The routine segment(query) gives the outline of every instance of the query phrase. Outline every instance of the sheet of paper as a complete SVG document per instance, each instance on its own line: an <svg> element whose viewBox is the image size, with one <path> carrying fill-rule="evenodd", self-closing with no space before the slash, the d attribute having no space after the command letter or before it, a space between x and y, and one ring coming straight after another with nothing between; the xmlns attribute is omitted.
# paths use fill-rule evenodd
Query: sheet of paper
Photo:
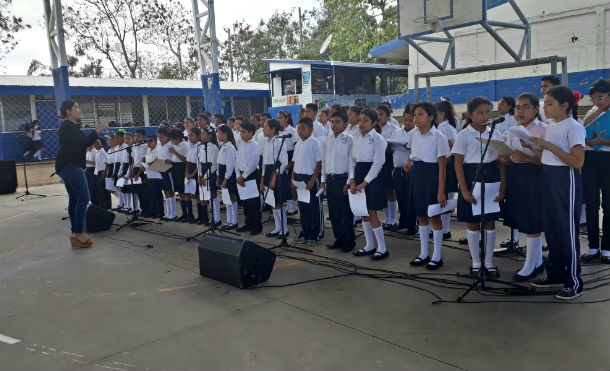
<svg viewBox="0 0 610 371"><path fill-rule="evenodd" d="M350 191L348 191L348 195L350 206L352 213L356 216L369 216L368 211L366 203L366 195L364 189L354 194Z"/></svg>
<svg viewBox="0 0 610 371"><path fill-rule="evenodd" d="M524 127L520 125L516 125L511 127L507 129L507 132L514 136L518 138L522 141L528 144L534 148L539 149L539 147L532 142L530 133Z"/></svg>
<svg viewBox="0 0 610 371"><path fill-rule="evenodd" d="M494 201L495 197L498 195L500 188L500 182L493 183L485 183L485 214L488 214L500 212L500 207L499 203ZM477 182L474 186L472 193L477 202L477 205L472 205L472 209L473 215L481 215L481 183Z"/></svg>
<svg viewBox="0 0 610 371"><path fill-rule="evenodd" d="M268 187L264 187L264 191L263 195L266 195L265 200L264 200L266 205L267 204L271 206L271 207L275 207L275 198L273 190L268 190Z"/></svg>
<svg viewBox="0 0 610 371"><path fill-rule="evenodd" d="M298 201L306 203L310 203L310 196L311 198L310 192L306 187L306 183L302 181L293 181L297 189L297 191Z"/></svg>
<svg viewBox="0 0 610 371"><path fill-rule="evenodd" d="M113 191L118 191L117 187L115 186L114 179L112 178L105 178L105 186L106 190Z"/></svg>
<svg viewBox="0 0 610 371"><path fill-rule="evenodd" d="M138 179L134 178L132 182L132 179L127 179L125 184L136 185L142 184L142 178L140 177L136 178Z"/></svg>
<svg viewBox="0 0 610 371"><path fill-rule="evenodd" d="M199 185L199 199L203 201L209 201L211 198L211 194L210 190L208 186L205 186Z"/></svg>
<svg viewBox="0 0 610 371"><path fill-rule="evenodd" d="M196 181L194 178L186 179L185 177L185 193L190 194L192 195L196 193Z"/></svg>
<svg viewBox="0 0 610 371"><path fill-rule="evenodd" d="M497 154L502 155L509 155L512 151L512 149L502 141L492 139L489 144L490 148L494 150ZM476 140L481 142L485 144L488 140L484 138L475 137Z"/></svg>
<svg viewBox="0 0 610 371"><path fill-rule="evenodd" d="M116 187L120 188L123 187L124 187L125 183L125 178L122 178L122 177L118 179L116 183Z"/></svg>
<svg viewBox="0 0 610 371"><path fill-rule="evenodd" d="M154 171L161 172L165 172L172 168L172 164L168 164L163 161L165 160L161 160L157 159L153 163L149 165L149 169Z"/></svg>
<svg viewBox="0 0 610 371"><path fill-rule="evenodd" d="M250 180L245 182L245 186L243 187L238 184L237 185L239 195L241 200L253 199L251 198L259 197L259 191L256 180Z"/></svg>
<svg viewBox="0 0 610 371"><path fill-rule="evenodd" d="M430 217L446 213L457 208L457 200L455 199L449 199L447 200L447 204L443 209L439 204L429 205L428 208L428 216Z"/></svg>
<svg viewBox="0 0 610 371"><path fill-rule="evenodd" d="M232 203L230 195L228 188L222 188L222 200L223 204L228 205L232 205L233 201Z"/></svg>

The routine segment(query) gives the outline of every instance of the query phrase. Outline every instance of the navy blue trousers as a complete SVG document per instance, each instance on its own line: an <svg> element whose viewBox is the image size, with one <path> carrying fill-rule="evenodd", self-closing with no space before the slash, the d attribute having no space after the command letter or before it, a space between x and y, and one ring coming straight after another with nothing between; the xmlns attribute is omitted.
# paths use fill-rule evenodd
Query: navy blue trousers
<svg viewBox="0 0 610 371"><path fill-rule="evenodd" d="M316 195L318 182L316 181L314 186L310 191L310 203L298 202L299 211L302 230L301 235L305 240L317 240L321 232L320 223L321 225L320 212L320 199ZM303 181L307 184L311 178L311 175L303 174L296 174L295 172L294 177L295 181Z"/></svg>
<svg viewBox="0 0 610 371"><path fill-rule="evenodd" d="M329 216L332 227L334 237L338 241L346 248L355 245L355 238L353 228L353 215L350 208L348 195L344 194L343 190L348 178L347 176L342 176L332 177L329 175L326 182L326 190Z"/></svg>
<svg viewBox="0 0 610 371"><path fill-rule="evenodd" d="M79 234L83 233L86 210L88 204L90 200L88 185L84 170L76 164L69 164L62 168L57 173L63 181L69 196L68 212L69 214L71 225L71 232L74 233Z"/></svg>
<svg viewBox="0 0 610 371"><path fill-rule="evenodd" d="M542 183L543 229L549 249L548 258L546 264L547 277L551 282L563 283L565 288L571 288L578 292L582 291L583 283L580 277L580 247L578 231L582 206L582 181L580 173L576 170L567 166L552 166L544 165L542 171Z"/></svg>

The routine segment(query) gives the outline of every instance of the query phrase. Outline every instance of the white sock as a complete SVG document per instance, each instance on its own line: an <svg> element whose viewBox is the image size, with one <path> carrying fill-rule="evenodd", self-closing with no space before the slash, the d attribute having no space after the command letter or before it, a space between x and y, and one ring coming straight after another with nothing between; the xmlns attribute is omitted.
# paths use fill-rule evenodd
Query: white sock
<svg viewBox="0 0 610 371"><path fill-rule="evenodd" d="M516 243L520 242L519 241L519 230L517 229L513 229L512 236L512 241Z"/></svg>
<svg viewBox="0 0 610 371"><path fill-rule="evenodd" d="M177 205L176 198L173 196L171 196L170 199L170 213L169 218L175 218L176 216L176 211Z"/></svg>
<svg viewBox="0 0 610 371"><path fill-rule="evenodd" d="M213 199L212 198L213 214L213 218L214 222L221 222L220 207L220 201L218 197L217 197Z"/></svg>
<svg viewBox="0 0 610 371"><path fill-rule="evenodd" d="M118 191L119 192L116 192L117 197L119 201L118 205L117 206L122 208L124 205L124 194L122 192Z"/></svg>
<svg viewBox="0 0 610 371"><path fill-rule="evenodd" d="M542 252L543 240L542 236L539 236L536 241L536 267L538 267L542 265L543 263L543 257Z"/></svg>
<svg viewBox="0 0 610 371"><path fill-rule="evenodd" d="M377 241L377 252L380 253L385 253L387 250L385 245L384 232L382 227L380 225L380 227L373 229L374 234Z"/></svg>
<svg viewBox="0 0 610 371"><path fill-rule="evenodd" d="M171 205L170 200L171 199L167 198L165 200L165 207L166 205L164 217L168 219L171 213Z"/></svg>
<svg viewBox="0 0 610 371"><path fill-rule="evenodd" d="M587 255L594 255L598 253L599 251L599 249L591 249L591 247L587 253Z"/></svg>
<svg viewBox="0 0 610 371"><path fill-rule="evenodd" d="M131 208L131 202L132 200L130 196L132 196L129 194L124 194L125 204L125 208L128 210L132 209Z"/></svg>
<svg viewBox="0 0 610 371"><path fill-rule="evenodd" d="M354 216L354 218L353 223L355 224L356 222L361 220L362 219L361 216Z"/></svg>
<svg viewBox="0 0 610 371"><path fill-rule="evenodd" d="M273 213L275 225L275 228L270 232L273 233L279 233L281 230L281 219L280 221L281 216L280 211L282 210L274 209L273 208Z"/></svg>
<svg viewBox="0 0 610 371"><path fill-rule="evenodd" d="M610 257L610 251L608 250L601 250L601 255L605 257Z"/></svg>
<svg viewBox="0 0 610 371"><path fill-rule="evenodd" d="M34 157L40 159L41 155L41 152L43 151L37 151L34 155Z"/></svg>
<svg viewBox="0 0 610 371"><path fill-rule="evenodd" d="M237 225L238 223L238 204L239 203L235 202L231 205L233 208L233 217L232 224Z"/></svg>
<svg viewBox="0 0 610 371"><path fill-rule="evenodd" d="M468 245L470 250L472 262L472 268L480 268L481 264L479 250L479 231L472 231L468 230L467 235Z"/></svg>
<svg viewBox="0 0 610 371"><path fill-rule="evenodd" d="M137 194L133 196L134 198L134 211L138 211L140 210L139 199Z"/></svg>
<svg viewBox="0 0 610 371"><path fill-rule="evenodd" d="M387 207L383 209L384 213L384 219L383 223L385 224L389 224L390 222L389 211L389 207ZM389 205L389 201L387 204Z"/></svg>
<svg viewBox="0 0 610 371"><path fill-rule="evenodd" d="M442 230L443 233L447 233L450 232L450 214L448 213L446 214L441 214Z"/></svg>
<svg viewBox="0 0 610 371"><path fill-rule="evenodd" d="M28 155L30 152L31 151L26 151L22 156L24 157Z"/></svg>
<svg viewBox="0 0 610 371"><path fill-rule="evenodd" d="M442 247L443 235L443 231L442 229L440 230L433 230L433 255L431 260L437 262L441 260L442 258Z"/></svg>
<svg viewBox="0 0 610 371"><path fill-rule="evenodd" d="M366 244L364 248L362 249L365 251L370 251L375 249L374 239L374 235L372 227L370 223L371 222L364 222L363 220L362 225L365 237Z"/></svg>
<svg viewBox="0 0 610 371"><path fill-rule="evenodd" d="M535 263L537 259L536 254L537 243L536 239L540 238L542 237L527 237L526 242L526 259L522 268L517 273L522 276L528 276L533 272L536 267Z"/></svg>
<svg viewBox="0 0 610 371"><path fill-rule="evenodd" d="M485 233L486 237L485 242L485 267L490 268L494 267L493 264L493 255L495 246L496 234L496 229L492 230L486 230Z"/></svg>
<svg viewBox="0 0 610 371"><path fill-rule="evenodd" d="M288 212L294 212L298 210L298 205L297 201L293 200L288 200L287 203Z"/></svg>
<svg viewBox="0 0 610 371"><path fill-rule="evenodd" d="M226 205L227 220L227 224L231 224L233 219L233 206L231 205Z"/></svg>
<svg viewBox="0 0 610 371"><path fill-rule="evenodd" d="M283 207L280 211L280 215L281 217L283 213L283 224L281 233L284 235L288 232L287 222L287 218L286 211Z"/></svg>
<svg viewBox="0 0 610 371"><path fill-rule="evenodd" d="M430 226L429 224L424 226L420 225L419 227L420 249L420 253L419 258L423 260L424 259L426 259L429 255L429 234Z"/></svg>
<svg viewBox="0 0 610 371"><path fill-rule="evenodd" d="M389 201L388 204L388 211L390 219L390 224L396 224L396 216L398 208L398 202L396 201Z"/></svg>

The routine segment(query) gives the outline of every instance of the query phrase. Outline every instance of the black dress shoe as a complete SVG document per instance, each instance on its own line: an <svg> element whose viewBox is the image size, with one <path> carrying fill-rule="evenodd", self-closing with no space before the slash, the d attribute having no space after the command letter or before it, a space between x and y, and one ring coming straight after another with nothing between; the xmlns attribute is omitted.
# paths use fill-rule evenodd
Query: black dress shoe
<svg viewBox="0 0 610 371"><path fill-rule="evenodd" d="M520 273L515 273L513 276L514 281L522 282L524 281L528 281L536 277L537 275L536 269L534 269L529 275L525 276L518 274Z"/></svg>
<svg viewBox="0 0 610 371"><path fill-rule="evenodd" d="M243 232L247 231L251 229L251 226L247 225L243 225L245 226L239 227L235 230L238 232Z"/></svg>
<svg viewBox="0 0 610 371"><path fill-rule="evenodd" d="M485 268L487 272L487 276L490 278L498 278L500 277L500 273L498 268L496 267L493 267L489 268Z"/></svg>
<svg viewBox="0 0 610 371"><path fill-rule="evenodd" d="M367 251L363 249L360 249L353 252L353 255L358 257L362 256L371 255L375 253L377 251L374 249Z"/></svg>
<svg viewBox="0 0 610 371"><path fill-rule="evenodd" d="M459 239L459 244L464 245L468 244L468 241L466 237L463 237Z"/></svg>
<svg viewBox="0 0 610 371"><path fill-rule="evenodd" d="M276 237L281 233L279 232L270 232L266 234L266 237L273 238L271 237Z"/></svg>
<svg viewBox="0 0 610 371"><path fill-rule="evenodd" d="M278 233L276 237L278 238L276 239L282 239L282 237L287 237L289 236L289 232L285 232L287 233L284 235L283 235L280 233Z"/></svg>
<svg viewBox="0 0 610 371"><path fill-rule="evenodd" d="M452 236L450 232L446 232L448 233L444 233L443 236L443 240L447 240L451 239Z"/></svg>
<svg viewBox="0 0 610 371"><path fill-rule="evenodd" d="M441 258L439 261L435 261L431 260L430 261L425 267L426 269L431 270L436 270L442 267L444 264Z"/></svg>
<svg viewBox="0 0 610 371"><path fill-rule="evenodd" d="M389 257L389 253L387 250L383 253L376 252L372 255L371 256L371 260L378 261L386 258Z"/></svg>
<svg viewBox="0 0 610 371"><path fill-rule="evenodd" d="M330 249L336 249L340 247L341 247L342 243L338 240L336 240L331 244L327 244L326 246Z"/></svg>
<svg viewBox="0 0 610 371"><path fill-rule="evenodd" d="M408 228L405 233L406 236L411 236L416 235L418 231L417 228Z"/></svg>
<svg viewBox="0 0 610 371"><path fill-rule="evenodd" d="M601 258L601 254L598 250L598 252L594 254L583 254L581 257L581 262L586 263L594 263L598 262Z"/></svg>
<svg viewBox="0 0 610 371"><path fill-rule="evenodd" d="M348 245L343 244L340 248L342 252L348 252L352 251L355 246L354 244Z"/></svg>
<svg viewBox="0 0 610 371"><path fill-rule="evenodd" d="M409 264L412 266L420 266L428 264L430 261L430 257L425 257L427 258L422 259L419 257L415 257Z"/></svg>
<svg viewBox="0 0 610 371"><path fill-rule="evenodd" d="M601 256L600 260L602 264L610 264L610 256Z"/></svg>
<svg viewBox="0 0 610 371"><path fill-rule="evenodd" d="M534 272L537 274L543 273L545 270L545 263L543 260L543 263L539 266L534 269Z"/></svg>
<svg viewBox="0 0 610 371"><path fill-rule="evenodd" d="M209 221L199 219L197 222L198 225L209 225Z"/></svg>
<svg viewBox="0 0 610 371"><path fill-rule="evenodd" d="M258 228L251 229L249 233L251 234L249 235L257 235L261 233L262 233L262 227L258 227Z"/></svg>

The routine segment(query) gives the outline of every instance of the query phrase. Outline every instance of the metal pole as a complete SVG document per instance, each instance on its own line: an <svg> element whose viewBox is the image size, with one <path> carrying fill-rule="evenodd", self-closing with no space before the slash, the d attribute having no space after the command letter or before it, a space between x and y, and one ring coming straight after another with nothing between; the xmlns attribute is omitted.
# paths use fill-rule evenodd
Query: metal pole
<svg viewBox="0 0 610 371"><path fill-rule="evenodd" d="M301 7L298 7L299 26L299 47L302 47L303 39L303 35L302 20L302 16Z"/></svg>
<svg viewBox="0 0 610 371"><path fill-rule="evenodd" d="M426 77L426 85L427 97L427 101L431 102L432 101L432 97L431 86L430 77Z"/></svg>
<svg viewBox="0 0 610 371"><path fill-rule="evenodd" d="M414 76L414 101L417 102L419 101L419 78L416 74L416 76Z"/></svg>
<svg viewBox="0 0 610 371"><path fill-rule="evenodd" d="M556 76L557 76L557 62L558 61L554 60L552 61L551 62L551 75Z"/></svg>
<svg viewBox="0 0 610 371"><path fill-rule="evenodd" d="M567 58L564 57L560 59L561 63L562 73L562 81L563 85L568 86L569 81L568 80L568 79L567 59Z"/></svg>
<svg viewBox="0 0 610 371"><path fill-rule="evenodd" d="M227 28L228 36L229 58L230 60L230 77L231 81L234 81L234 73L233 58L232 49L231 30Z"/></svg>

